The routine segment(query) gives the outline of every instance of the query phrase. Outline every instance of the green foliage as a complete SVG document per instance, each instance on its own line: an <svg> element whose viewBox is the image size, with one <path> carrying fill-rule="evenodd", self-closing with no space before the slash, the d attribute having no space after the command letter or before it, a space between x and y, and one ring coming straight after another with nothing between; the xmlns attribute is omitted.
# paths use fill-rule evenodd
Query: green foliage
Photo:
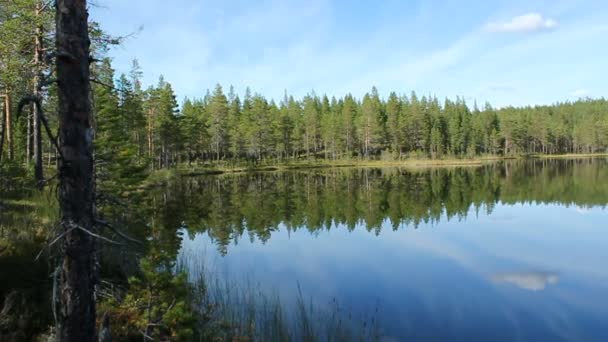
<svg viewBox="0 0 608 342"><path fill-rule="evenodd" d="M93 101L97 127L95 141L97 165L97 177L101 190L113 193L119 193L135 186L144 178L147 165L146 159L142 155L139 145L142 132L143 116L141 99L135 91L130 81L123 74L118 83L118 88L114 88L114 73L107 58L95 66L95 73L101 84L95 84L93 88Z"/></svg>
<svg viewBox="0 0 608 342"><path fill-rule="evenodd" d="M441 103L436 97L419 96L414 92L404 97L392 92L384 101L375 87L359 101L349 94L341 98L318 97L313 91L299 100L286 94L279 105L247 89L242 101L231 86L227 96L219 84L201 99L185 99L180 110L176 102L172 86L161 77L157 86L141 92L138 78L120 76L118 83L119 92L113 95L100 92L99 96L118 96L120 109L128 119L125 126L131 136L111 132L119 142L127 140L135 144L129 150L137 150L138 165L145 165L144 160L151 160L153 168L166 168L185 161L190 164L211 162L235 165L244 160L252 165L265 162L287 162L301 158L348 159L355 157L363 159L399 160L409 158L472 158L482 156L511 156L536 154L591 153L608 151L608 102L604 99L588 99L545 106L495 109L487 103L480 110L475 103L471 109L463 98L447 99ZM136 64L132 75L141 75Z"/></svg>
<svg viewBox="0 0 608 342"><path fill-rule="evenodd" d="M50 299L51 288L50 265L44 258L36 258L47 241L48 232L53 229L57 216L57 207L49 192L36 192L31 182L32 178L28 178L29 183L15 184L19 191L6 191L4 184L0 184L0 305L0 341L34 341L37 335L46 332L53 321ZM4 163L0 164L0 179L7 171L24 173L24 170L12 163ZM14 176L12 179L17 181L22 177Z"/></svg>
<svg viewBox="0 0 608 342"><path fill-rule="evenodd" d="M13 0L0 2L0 42L0 84L0 88L8 87L13 88L20 86L19 83L26 82L34 77L35 69L31 67L34 54L34 39L37 27L42 27L44 32L51 32L54 28L54 19L53 12L48 10L37 14L36 9L40 2L39 0Z"/></svg>
<svg viewBox="0 0 608 342"><path fill-rule="evenodd" d="M368 157L372 154L377 154L384 140L384 120L382 106L376 88L373 88L372 95L366 94L363 99L358 122L359 138L362 144L361 148L363 156Z"/></svg>
<svg viewBox="0 0 608 342"><path fill-rule="evenodd" d="M23 196L30 193L28 189L33 190L34 188L33 173L29 170L25 168L19 163L12 161L3 160L0 164L0 203L2 199L7 199L18 195Z"/></svg>
<svg viewBox="0 0 608 342"><path fill-rule="evenodd" d="M197 319L196 309L192 307L191 286L187 281L186 274L182 273L175 274L170 270L164 269L154 262L154 257L148 257L141 262L141 269L142 275L138 277L130 277L128 285L128 290L124 298L112 297L99 303L98 311L109 314L114 339L122 341L141 341L143 334L155 340L192 341L196 335Z"/></svg>
<svg viewBox="0 0 608 342"><path fill-rule="evenodd" d="M219 86L203 100L185 100L181 115L175 113L182 136L183 148L175 152L177 161L186 160L190 163L222 159L234 161L245 159L258 161L266 159L284 161L301 157L333 159L350 158L355 156L367 159L386 159L385 151L390 150L391 160L411 157L428 158L525 155L529 154L590 153L605 152L608 148L608 102L603 99L534 107L494 109L488 103L480 110L475 104L471 110L462 97L453 101L446 99L442 106L436 97L418 97L414 92L408 97L391 93L385 102L374 88L359 102L350 95L337 99L310 93L300 101L286 94L279 106L258 94L253 96L248 91L242 103L234 93L227 99Z"/></svg>

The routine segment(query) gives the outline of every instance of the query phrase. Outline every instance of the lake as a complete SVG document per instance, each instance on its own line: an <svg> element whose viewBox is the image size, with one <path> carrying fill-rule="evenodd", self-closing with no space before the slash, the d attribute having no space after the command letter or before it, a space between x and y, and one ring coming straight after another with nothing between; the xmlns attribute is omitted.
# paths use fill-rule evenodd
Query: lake
<svg viewBox="0 0 608 342"><path fill-rule="evenodd" d="M455 341L468 340L513 341L608 341L608 247L608 158L567 160L555 159L503 161L476 166L408 169L392 168L341 168L232 174L172 178L131 204L141 209L136 218L123 217L135 235L147 237L156 250L189 271L192 282L203 276L215 283L215 298L236 309L241 318L257 314L256 328L263 329L275 312L266 308L281 306L288 326L300 331L291 337L301 341L309 326L357 330L362 340L398 341L415 340ZM0 243L0 294L42 283L25 301L32 312L46 300L42 294L50 292L46 267L30 267L40 246L25 246L19 258L3 256ZM18 207L0 213L2 232L9 226L33 224L26 209ZM115 257L114 264L124 267L137 261L127 251ZM48 320L48 312L36 314ZM21 238L12 241L37 240Z"/></svg>
<svg viewBox="0 0 608 342"><path fill-rule="evenodd" d="M277 296L286 306L293 306L299 290L305 302L311 301L320 311L330 310L338 303L346 316L375 319L377 334L384 341L421 340L493 340L608 341L608 268L604 267L608 256L608 166L605 159L573 160L514 161L476 167L415 170L389 169L340 169L185 178L169 186L164 195L173 194L167 202L173 220L182 222L184 237L180 253L199 267L202 259L206 270L233 283L258 286L266 295Z"/></svg>

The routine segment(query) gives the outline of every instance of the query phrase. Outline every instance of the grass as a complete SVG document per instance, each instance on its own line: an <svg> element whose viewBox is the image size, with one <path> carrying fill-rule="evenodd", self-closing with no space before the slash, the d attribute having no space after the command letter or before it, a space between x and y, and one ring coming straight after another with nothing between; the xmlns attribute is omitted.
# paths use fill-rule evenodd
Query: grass
<svg viewBox="0 0 608 342"><path fill-rule="evenodd" d="M533 158L552 159L582 159L591 158L604 157L608 157L608 153L587 153L583 154L557 154L559 155L543 154L535 155L529 156Z"/></svg>
<svg viewBox="0 0 608 342"><path fill-rule="evenodd" d="M205 267L204 255L196 254L181 254L178 260L177 270L187 273L192 286L193 301L207 319L201 321L203 325L200 329L218 340L229 341L303 341L307 342L328 341L381 341L381 332L377 318L378 308L372 313L364 317L359 317L341 307L337 300L333 299L326 305L314 305L312 298L306 299L299 285L295 288L291 302L285 302L277 295L272 295L274 289L264 288L260 284L249 281L237 282L223 279Z"/></svg>
<svg viewBox="0 0 608 342"><path fill-rule="evenodd" d="M144 188L163 185L175 176L197 176L252 172L265 172L333 168L376 168L391 167L415 169L457 167L473 167L505 160L524 159L574 159L600 157L608 157L608 153L596 153L594 154L563 154L559 155L537 154L506 156L487 155L468 158L467 157L459 158L450 157L434 159L421 157L410 157L406 159L396 160L390 158L380 159L359 159L355 158L334 160L318 159L303 159L296 161L265 160L258 163L235 162L229 161L218 161L190 164L182 163L172 168L153 171L139 188Z"/></svg>
<svg viewBox="0 0 608 342"><path fill-rule="evenodd" d="M277 171L281 171L324 168L355 167L422 167L455 166L480 165L486 163L496 161L502 159L497 157L482 157L473 159L423 159L389 160L351 159L341 160L307 160L282 162L278 161L264 162L249 165L236 163L232 164L221 162L189 165L185 164L180 164L174 168L170 169L172 171L162 170L153 172L150 179L153 182L164 179L168 174L187 176L210 175L230 173Z"/></svg>

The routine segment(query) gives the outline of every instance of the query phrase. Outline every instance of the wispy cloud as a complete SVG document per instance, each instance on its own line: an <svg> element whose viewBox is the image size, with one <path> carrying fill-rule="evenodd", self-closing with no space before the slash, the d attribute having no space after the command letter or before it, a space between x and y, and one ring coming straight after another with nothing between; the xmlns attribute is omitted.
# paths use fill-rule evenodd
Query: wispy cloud
<svg viewBox="0 0 608 342"><path fill-rule="evenodd" d="M506 21L489 22L486 27L488 31L500 33L529 33L553 29L557 27L558 25L557 21L550 18L546 18L542 15L538 13L529 13L518 16L516 16Z"/></svg>
<svg viewBox="0 0 608 342"><path fill-rule="evenodd" d="M511 86L503 85L492 85L494 86L489 86L487 90L491 92L506 93L510 93L516 91L516 88Z"/></svg>
<svg viewBox="0 0 608 342"><path fill-rule="evenodd" d="M606 86L597 72L602 66L606 46L598 43L608 32L604 1L598 0L594 8L591 1L584 10L567 0L560 0L563 9L557 4L540 12L524 10L506 0L501 4L490 2L481 6L472 0L469 7L454 1L439 10L428 2L394 2L387 10L366 2L346 3L334 0L263 0L254 4L245 1L175 0L168 8L159 0L104 0L105 9L92 8L92 19L102 22L109 32L118 35L132 31L142 24L146 27L137 37L111 53L118 73L128 71L133 57L137 57L145 73L144 85L155 84L160 74L173 84L178 96L199 97L217 82L225 86L232 84L240 94L246 85L270 98L281 98L284 90L299 97L313 89L319 94L343 96L346 92L361 96L375 85L384 96L390 91L436 95L440 98L457 96L474 97L481 103L488 101L496 106L549 103L585 94L572 91L579 87L593 90L593 94L602 93ZM536 32L558 28L551 34L498 34L495 32Z"/></svg>
<svg viewBox="0 0 608 342"><path fill-rule="evenodd" d="M590 91L587 89L582 88L574 90L571 94L571 96L579 98L586 97L590 95Z"/></svg>

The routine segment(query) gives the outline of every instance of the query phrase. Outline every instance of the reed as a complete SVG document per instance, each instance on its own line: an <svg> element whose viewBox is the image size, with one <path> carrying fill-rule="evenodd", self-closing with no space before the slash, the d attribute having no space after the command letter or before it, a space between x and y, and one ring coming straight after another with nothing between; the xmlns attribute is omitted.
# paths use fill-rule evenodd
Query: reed
<svg viewBox="0 0 608 342"><path fill-rule="evenodd" d="M225 279L222 275L209 269L207 265L204 253L180 253L175 271L187 273L191 286L193 302L199 311L206 319L201 320L200 330L206 335L212 335L229 341L303 341L307 342L328 341L378 341L382 339L380 326L377 317L379 309L362 317L355 314L350 310L343 308L335 297L324 305L319 305L311 298L305 296L299 283L294 289L293 298L281 298L273 288L265 288L259 283L250 280L238 281Z"/></svg>

